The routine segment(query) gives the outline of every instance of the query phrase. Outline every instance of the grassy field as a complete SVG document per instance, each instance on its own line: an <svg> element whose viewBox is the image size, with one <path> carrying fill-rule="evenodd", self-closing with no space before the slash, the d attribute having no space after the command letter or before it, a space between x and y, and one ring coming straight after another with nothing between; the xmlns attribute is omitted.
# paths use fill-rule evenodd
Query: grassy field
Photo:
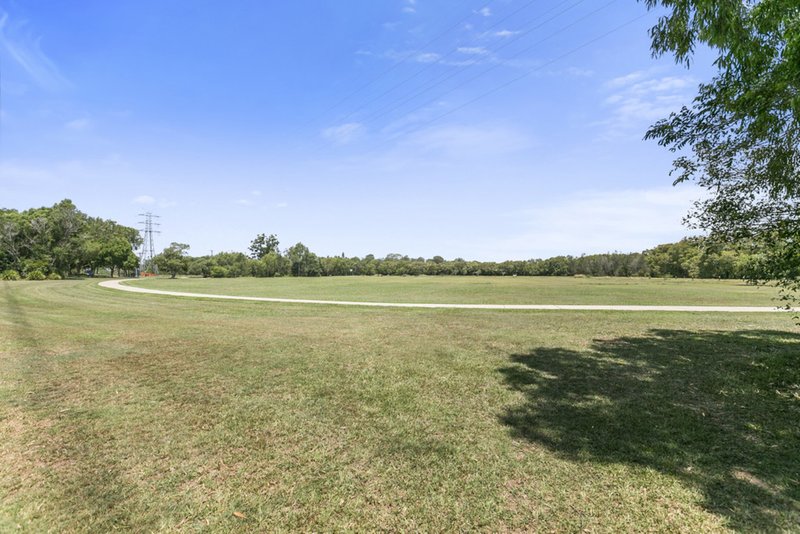
<svg viewBox="0 0 800 534"><path fill-rule="evenodd" d="M170 278L143 279L127 283L157 289L215 294L304 299L433 303L521 304L586 304L695 305L766 306L777 305L775 288L752 286L740 281L631 278L517 277L465 277L337 277L315 278L240 278L234 279Z"/></svg>
<svg viewBox="0 0 800 534"><path fill-rule="evenodd" d="M113 530L195 532L375 530L678 531L687 532L737 530L796 531L800 520L800 334L788 314L731 314L374 309L181 299L100 289L94 281L0 282L0 531L102 532ZM490 299L452 279L379 279L359 295L394 301L403 295L398 286L417 287L407 298ZM712 304L768 304L753 288L711 283L676 285L651 287L656 303L696 303L682 298L714 298ZM262 294L295 289L301 297L357 298L355 280L275 280ZM607 284L609 298L634 298L608 281L548 280L530 294L585 301L587 283ZM217 282L148 280L142 284L191 290ZM231 281L247 294L262 281ZM680 288L672 298L659 287ZM503 285L508 296L524 293ZM508 283L492 280L487 288Z"/></svg>

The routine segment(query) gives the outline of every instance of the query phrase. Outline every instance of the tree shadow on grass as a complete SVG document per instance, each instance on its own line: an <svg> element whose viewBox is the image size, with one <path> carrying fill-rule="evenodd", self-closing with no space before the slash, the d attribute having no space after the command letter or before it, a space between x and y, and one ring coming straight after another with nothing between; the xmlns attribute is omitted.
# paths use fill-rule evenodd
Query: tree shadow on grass
<svg viewBox="0 0 800 534"><path fill-rule="evenodd" d="M706 509L727 518L732 528L766 530L795 529L800 522L800 334L776 331L700 332L653 329L645 336L595 340L586 352L551 347L511 356L512 365L499 369L509 387L525 395L524 403L510 408L500 417L516 437L538 443L567 458L580 461L639 465L679 478L702 492Z"/></svg>

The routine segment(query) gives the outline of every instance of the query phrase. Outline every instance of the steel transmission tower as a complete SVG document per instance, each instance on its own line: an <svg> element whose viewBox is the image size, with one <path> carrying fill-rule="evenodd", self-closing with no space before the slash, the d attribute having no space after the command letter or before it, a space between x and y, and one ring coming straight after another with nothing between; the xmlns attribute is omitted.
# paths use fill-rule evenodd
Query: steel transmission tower
<svg viewBox="0 0 800 534"><path fill-rule="evenodd" d="M140 271L145 272L149 267L153 272L157 274L157 266L152 262L155 255L155 247L153 234L160 234L159 230L154 229L154 227L159 227L160 223L152 221L160 217L149 212L137 214L144 219L138 222L142 225L140 231L143 237L143 242L139 260Z"/></svg>

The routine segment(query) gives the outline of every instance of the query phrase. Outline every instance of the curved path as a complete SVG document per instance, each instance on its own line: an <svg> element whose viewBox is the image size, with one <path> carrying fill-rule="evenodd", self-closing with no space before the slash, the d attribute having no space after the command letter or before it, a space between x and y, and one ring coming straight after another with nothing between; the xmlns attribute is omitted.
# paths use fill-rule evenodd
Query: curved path
<svg viewBox="0 0 800 534"><path fill-rule="evenodd" d="M404 303L366 302L258 297L222 295L158 290L125 285L123 280L109 280L98 283L102 287L130 292L183 297L285 303L379 307L406 308L517 310L599 310L622 311L657 311L680 312L732 312L761 313L796 311L773 307L715 306L659 306L637 305L533 305L473 304Z"/></svg>

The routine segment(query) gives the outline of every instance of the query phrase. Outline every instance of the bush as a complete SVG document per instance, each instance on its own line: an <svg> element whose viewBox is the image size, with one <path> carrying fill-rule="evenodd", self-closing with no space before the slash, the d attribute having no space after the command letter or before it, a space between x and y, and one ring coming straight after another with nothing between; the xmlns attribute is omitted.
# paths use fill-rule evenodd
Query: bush
<svg viewBox="0 0 800 534"><path fill-rule="evenodd" d="M47 277L48 280L62 280L62 278L59 274L54 272L55 273L50 273Z"/></svg>
<svg viewBox="0 0 800 534"><path fill-rule="evenodd" d="M9 269L4 271L0 275L0 280L15 281L21 278L19 274L16 270Z"/></svg>
<svg viewBox="0 0 800 534"><path fill-rule="evenodd" d="M213 266L210 270L210 276L214 278L224 278L228 276L229 272L227 268L220 266Z"/></svg>
<svg viewBox="0 0 800 534"><path fill-rule="evenodd" d="M44 280L47 278L46 277L42 271L38 270L34 270L27 273L26 279L29 280Z"/></svg>

